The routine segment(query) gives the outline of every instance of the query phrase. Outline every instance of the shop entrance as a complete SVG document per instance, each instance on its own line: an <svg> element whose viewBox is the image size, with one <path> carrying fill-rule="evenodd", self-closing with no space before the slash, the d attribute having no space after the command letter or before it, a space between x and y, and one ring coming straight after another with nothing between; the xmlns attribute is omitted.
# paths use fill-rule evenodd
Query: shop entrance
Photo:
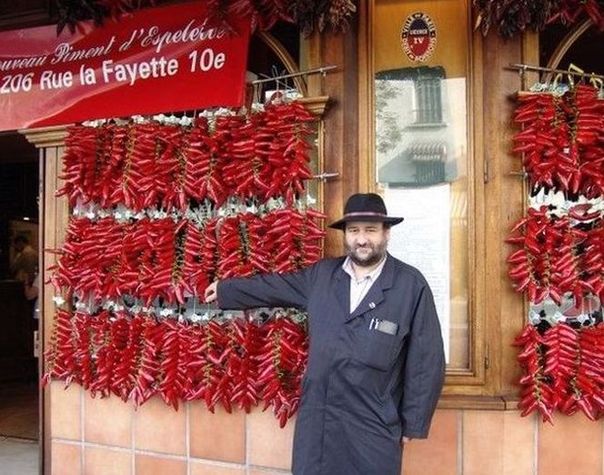
<svg viewBox="0 0 604 475"><path fill-rule="evenodd" d="M42 285L37 277L39 269L39 215L38 206L39 184L39 157L37 149L18 133L0 134L0 308L0 415L0 456L3 473L38 474L39 452L39 384L37 350L35 339L38 327L37 294Z"/></svg>

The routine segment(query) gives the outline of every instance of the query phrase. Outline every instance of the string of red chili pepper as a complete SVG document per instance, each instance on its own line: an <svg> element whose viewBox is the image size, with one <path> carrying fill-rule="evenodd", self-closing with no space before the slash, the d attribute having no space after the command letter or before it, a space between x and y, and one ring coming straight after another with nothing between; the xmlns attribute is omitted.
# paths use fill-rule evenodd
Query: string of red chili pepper
<svg viewBox="0 0 604 475"><path fill-rule="evenodd" d="M111 392L111 383L116 364L120 356L121 351L127 338L127 332L124 338L124 322L118 319L112 322L109 321L110 315L105 311L95 316L91 323L89 319L88 327L91 343L91 354L94 355L94 375L90 382L89 391L93 396L98 393L103 397L109 396Z"/></svg>
<svg viewBox="0 0 604 475"><path fill-rule="evenodd" d="M186 276L189 283L194 294L198 296L202 296L206 287L213 281L216 274L216 253L210 246L217 243L215 236L215 226L216 220L214 219L206 222L201 230L192 220L188 222L186 230L186 235L184 243L184 260L182 272ZM212 233L214 234L213 238L208 235Z"/></svg>
<svg viewBox="0 0 604 475"><path fill-rule="evenodd" d="M582 180L581 191L587 198L594 198L604 195L604 161L602 157L604 153L604 101L599 98L599 92L596 88L580 84L574 90L576 111L575 116L576 140L580 148L580 156L581 160L580 169Z"/></svg>
<svg viewBox="0 0 604 475"><path fill-rule="evenodd" d="M218 274L223 278L238 276L244 277L252 275L258 272L268 272L267 262L268 256L262 245L266 229L261 218L251 213L247 213L225 218L220 222L218 245L219 249Z"/></svg>
<svg viewBox="0 0 604 475"><path fill-rule="evenodd" d="M310 177L307 139L311 134L306 122L313 119L302 106L272 104L265 113L249 117L217 117L211 129L206 119L198 119L193 127L185 129L153 123L119 125L111 123L95 129L83 127L73 132L71 156L65 165L66 186L61 192L69 196L71 205L93 201L106 208L121 204L135 212L154 205L185 210L190 199L201 201L208 198L220 206L228 196L255 197L261 201L282 194L290 205L304 190L302 181ZM148 305L158 297L172 303L184 303L184 292L201 294L208 282L220 274L247 275L273 269L294 270L315 262L320 256L319 240L324 236L316 221L323 215L291 210L279 215L270 213L263 217L247 213L234 218L211 219L200 229L187 220L145 219L124 224L107 217L97 220L73 219L52 281L61 289L74 290L80 298L94 296L96 301L118 298L126 294L140 298ZM57 344L53 346L52 366L47 374L73 380L103 397L111 393L140 405L154 394L160 394L167 403L177 407L179 399L203 398L211 411L219 403L229 411L234 403L246 411L258 401L261 389L255 380L259 370L255 364L265 327L246 321L223 324L215 321L203 326L182 326L173 320L159 321L149 317L113 316L104 311L92 317L80 312L58 318ZM287 375L280 389L269 400L282 424L296 411L301 373L306 360L304 332L293 322L280 338L282 357ZM266 239L266 227L276 223L278 231L291 218L289 233L281 242L288 242L290 254L268 262L278 244ZM238 241L237 267L230 266L229 255L219 248L219 236L227 243ZM258 131L251 149L247 137ZM248 152L253 154L252 166L246 162ZM240 160L238 168L227 166ZM199 250L202 258L192 258ZM204 344L195 344L201 336Z"/></svg>
<svg viewBox="0 0 604 475"><path fill-rule="evenodd" d="M184 172L183 183L185 195L190 199L196 200L200 202L207 198L207 184L204 189L203 184L206 176L209 172L212 158L212 139L209 134L209 126L207 118L199 117L195 121L193 126L190 131L187 142L181 150L181 159L184 159L184 164L185 168Z"/></svg>
<svg viewBox="0 0 604 475"><path fill-rule="evenodd" d="M523 128L514 137L515 145L513 152L522 153L523 165L532 188L546 187L575 194L580 193L590 198L601 196L604 192L604 165L601 159L603 151L602 139L604 132L604 102L598 98L598 89L587 85L580 85L560 97L545 93L526 94L519 97L519 104L513 120Z"/></svg>
<svg viewBox="0 0 604 475"><path fill-rule="evenodd" d="M95 394L105 397L112 393L139 406L154 395L159 395L177 410L179 400L203 399L212 412L219 403L230 413L233 404L248 412L262 399L266 407L272 406L282 425L296 411L300 394L300 383L307 359L307 343L304 328L290 319L287 312L277 312L268 323L261 324L249 317L222 322L213 320L204 325L183 325L172 319L158 321L148 316L102 311L95 315L58 311L56 323L60 330L55 335L46 376L78 383Z"/></svg>
<svg viewBox="0 0 604 475"><path fill-rule="evenodd" d="M214 412L216 404L220 402L228 413L232 412L232 407L229 396L231 387L228 376L225 371L224 363L232 350L229 346L222 324L212 319L205 327L204 336L204 351L206 356L202 370L203 372L200 392L199 396L204 400L207 407L210 412Z"/></svg>
<svg viewBox="0 0 604 475"><path fill-rule="evenodd" d="M568 216L556 217L548 217L548 208L544 206L539 209L529 208L527 216L519 221L512 229L512 235L505 241L522 247L510 255L507 260L510 265L508 273L517 292L525 292L532 303L539 303L548 296L559 304L564 293L571 292L577 305L581 304L584 296L588 294L601 294L604 287L602 271L602 219L594 220L594 213L586 212L584 205L578 205L569 210ZM592 221L593 229L583 230L579 226L571 224L571 219L583 222L588 218Z"/></svg>
<svg viewBox="0 0 604 475"><path fill-rule="evenodd" d="M150 398L157 393L160 376L160 350L165 328L158 322L151 318L144 319L144 325L142 335L143 346L140 357L137 361L135 377L134 378L135 383L130 395L130 397L136 406L140 406Z"/></svg>
<svg viewBox="0 0 604 475"><path fill-rule="evenodd" d="M91 319L85 314L77 311L73 318L73 338L75 343L73 348L75 364L73 376L75 381L87 390L95 379L95 364L93 358L95 351L93 338L95 319Z"/></svg>
<svg viewBox="0 0 604 475"><path fill-rule="evenodd" d="M550 23L559 22L568 26L586 18L590 18L599 29L604 29L604 16L602 2L598 0L536 0L529 2L502 0L474 0L473 4L478 10L476 28L481 27L482 32L485 36L491 27L496 28L499 34L507 38L512 37L521 32L530 30L543 31Z"/></svg>
<svg viewBox="0 0 604 475"><path fill-rule="evenodd" d="M548 378L547 382L553 392L553 396L551 402L552 410L559 408L563 412L568 413L570 409L568 402L573 400L568 393L570 382L574 375L576 368L577 359L579 355L578 336L576 330L564 323L559 323L547 330L543 336L543 342L545 349L545 364L543 372Z"/></svg>
<svg viewBox="0 0 604 475"><path fill-rule="evenodd" d="M242 129L245 125L247 119L243 116L220 116L215 118L214 130L209 143L210 147L209 162L207 165L207 171L201 182L202 195L207 196L217 207L221 206L232 193L232 188L229 184L230 177L224 173L224 168L234 155L235 144L237 144L242 134Z"/></svg>
<svg viewBox="0 0 604 475"><path fill-rule="evenodd" d="M299 103L276 103L266 106L266 110L246 116L220 116L215 118L212 134L206 118L197 118L193 127L180 127L152 122L141 124L131 123L124 125L108 123L98 127L73 127L68 137L63 176L66 182L59 194L69 195L70 204L96 202L106 208L123 204L135 212L156 205L169 210L173 208L184 210L190 200L201 201L209 197L217 207L223 204L228 196L254 197L264 201L271 197L284 196L288 204L292 204L295 196L304 193L304 180L311 178L309 142L312 130L309 124L315 118Z"/></svg>
<svg viewBox="0 0 604 475"><path fill-rule="evenodd" d="M186 371L190 345L189 334L184 326L173 320L166 320L162 323L163 329L161 345L160 381L158 387L158 391L166 403L178 411L178 404L181 397L186 386L186 380L187 376Z"/></svg>
<svg viewBox="0 0 604 475"><path fill-rule="evenodd" d="M273 139L269 149L267 158L272 167L272 173L267 183L270 183L269 188L264 195L265 199L272 197L281 196L285 197L286 204L291 206L296 196L301 196L305 190L304 181L310 179L312 175L310 168L310 151L309 137L313 134L310 124L314 119L311 113L301 104L294 102L269 103L265 109L267 131L272 131Z"/></svg>
<svg viewBox="0 0 604 475"><path fill-rule="evenodd" d="M255 361L259 352L262 339L261 331L257 323L246 316L246 318L234 320L230 326L232 331L231 335L234 340L235 346L238 350L231 353L228 364L228 371L233 382L231 402L247 413L251 412L251 408L257 405L260 399L258 377L258 370Z"/></svg>
<svg viewBox="0 0 604 475"><path fill-rule="evenodd" d="M536 410L540 413L544 421L552 422L552 413L554 409L554 394L552 389L547 383L546 375L544 373L544 358L543 339L536 328L531 325L527 325L521 334L516 337L514 344L521 347L522 351L517 356L519 362L525 373L519 382L522 387L521 396L518 406L522 411L521 415L526 416Z"/></svg>
<svg viewBox="0 0 604 475"><path fill-rule="evenodd" d="M186 228L187 220L181 220L175 223L172 219L161 219L157 220L141 220L138 224L144 228L149 246L141 257L139 284L136 294L148 305L159 297L171 303L177 302L183 304L185 291L192 292L190 287L182 272L184 265L184 244L185 240L183 232Z"/></svg>
<svg viewBox="0 0 604 475"><path fill-rule="evenodd" d="M181 220L176 223L171 219L142 219L129 224L122 224L111 218L104 218L94 221L86 219L71 219L66 241L57 264L50 269L55 271L51 279L58 290L70 288L81 298L92 296L97 303L104 299L114 300L126 295L138 296L148 304L159 296L169 302L185 303L185 293L201 295L208 283L218 276L245 276L272 270L284 272L303 268L317 261L321 255L320 242L324 235L317 222L325 216L309 208L302 213L292 209L275 210L263 217L248 213L220 219L213 218L205 222L203 230L190 220Z"/></svg>
<svg viewBox="0 0 604 475"><path fill-rule="evenodd" d="M42 380L43 383L48 383L51 378L64 380L67 385L71 383L76 374L76 362L72 344L73 342L72 335L73 329L72 322L73 314L65 310L58 309L54 317L53 328L48 349L45 355L45 362L48 368L46 373Z"/></svg>
<svg viewBox="0 0 604 475"><path fill-rule="evenodd" d="M602 4L597 0L560 0L557 5L556 11L548 19L548 23L550 23L558 21L566 25L571 25L577 22L580 17L587 16L600 30L604 29L604 14Z"/></svg>
<svg viewBox="0 0 604 475"><path fill-rule="evenodd" d="M551 422L552 413L556 409L565 414L571 415L580 410L591 420L596 420L604 410L604 328L603 324L577 330L566 324L561 323L545 330L542 337L536 327L529 324L516 340L516 344L524 348L518 358L526 374L519 380L523 388L519 407L523 409L523 416L537 409L545 419Z"/></svg>
<svg viewBox="0 0 604 475"><path fill-rule="evenodd" d="M321 249L319 244L325 233L319 227L316 220L325 218L322 214L310 209L306 210L304 214L290 208L273 211L268 218L270 224L267 228L267 234L275 247L275 253L270 253L272 260L272 269L277 273L287 272L300 269L312 264L320 258Z"/></svg>
<svg viewBox="0 0 604 475"><path fill-rule="evenodd" d="M57 191L57 196L67 196L70 205L74 206L79 198L84 202L92 201L93 197L88 195L88 191L94 188L91 185L95 180L94 172L96 167L97 137L97 130L91 127L77 126L73 126L68 129L68 133L65 140L66 150L63 156L63 171L60 177L65 184Z"/></svg>
<svg viewBox="0 0 604 475"><path fill-rule="evenodd" d="M574 395L577 401L579 408L585 413L587 417L593 416L598 418L604 411L604 326L600 323L599 325L582 329L579 333L580 358L575 378L572 382L575 391Z"/></svg>
<svg viewBox="0 0 604 475"><path fill-rule="evenodd" d="M137 315L130 317L123 313L118 312L116 321L127 322L127 336L125 330L120 329L125 332L120 339L122 343L124 337L127 337L117 363L112 377L111 386L112 392L126 402L133 391L135 380L138 370L138 366L144 345L143 334L145 323L145 318Z"/></svg>
<svg viewBox="0 0 604 475"><path fill-rule="evenodd" d="M258 358L258 384L262 388L261 395L265 411L270 405L283 428L287 421L296 411L298 406L300 393L300 375L305 369L305 358L300 358L301 353L305 355L307 341L301 327L287 318L281 318L277 315L274 319L264 324L261 328L264 334L263 343Z"/></svg>

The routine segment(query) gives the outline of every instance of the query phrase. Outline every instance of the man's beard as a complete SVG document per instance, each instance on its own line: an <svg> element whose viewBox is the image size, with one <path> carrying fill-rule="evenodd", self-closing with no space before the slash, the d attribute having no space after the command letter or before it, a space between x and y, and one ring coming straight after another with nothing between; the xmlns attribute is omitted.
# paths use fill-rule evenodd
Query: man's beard
<svg viewBox="0 0 604 475"><path fill-rule="evenodd" d="M350 245L345 245L347 254L355 265L362 267L370 267L374 265L379 263L384 257L386 253L386 249L387 243L380 243L382 244L372 245L368 244L364 246L357 246L353 249ZM358 249L360 248L364 248L372 250L369 254L362 256L357 255L354 249Z"/></svg>

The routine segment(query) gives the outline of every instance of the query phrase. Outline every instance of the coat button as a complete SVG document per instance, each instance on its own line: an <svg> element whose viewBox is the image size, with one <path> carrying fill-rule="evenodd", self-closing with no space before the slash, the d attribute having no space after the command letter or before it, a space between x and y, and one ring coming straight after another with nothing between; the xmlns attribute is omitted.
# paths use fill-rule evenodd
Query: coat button
<svg viewBox="0 0 604 475"><path fill-rule="evenodd" d="M369 305L370 308L373 309L377 306L376 305L374 302L370 302Z"/></svg>

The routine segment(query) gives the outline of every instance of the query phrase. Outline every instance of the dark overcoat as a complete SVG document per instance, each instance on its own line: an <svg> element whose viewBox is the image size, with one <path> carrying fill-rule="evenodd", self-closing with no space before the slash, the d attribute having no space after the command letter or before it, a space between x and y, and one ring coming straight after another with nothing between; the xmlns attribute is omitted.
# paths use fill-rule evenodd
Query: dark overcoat
<svg viewBox="0 0 604 475"><path fill-rule="evenodd" d="M425 438L441 391L444 375L444 356L441 332L430 287L418 270L388 255L383 270L355 311L350 313L350 276L341 268L345 258L325 259L302 271L294 273L261 275L245 279L228 279L220 282L217 289L219 308L238 309L257 307L297 307L308 311L310 341L308 367L303 381L302 394L295 430L293 454L293 475L399 475L401 466L401 437ZM389 323L383 327L386 331L374 329L375 318Z"/></svg>

